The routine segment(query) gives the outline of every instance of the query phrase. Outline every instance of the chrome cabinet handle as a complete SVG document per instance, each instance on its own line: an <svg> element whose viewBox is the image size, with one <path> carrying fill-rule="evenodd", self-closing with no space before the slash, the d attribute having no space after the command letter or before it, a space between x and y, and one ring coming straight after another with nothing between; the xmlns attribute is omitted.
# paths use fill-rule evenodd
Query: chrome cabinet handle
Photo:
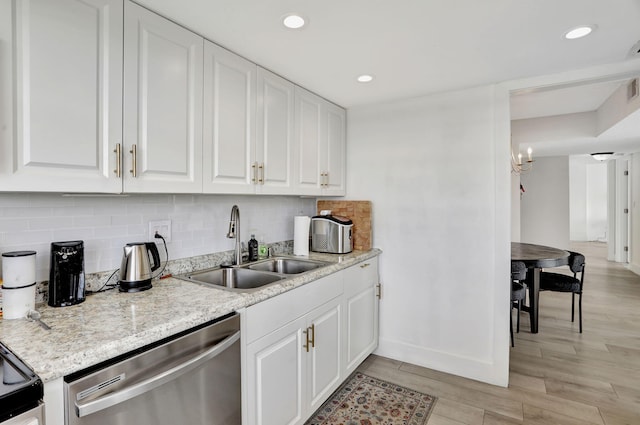
<svg viewBox="0 0 640 425"><path fill-rule="evenodd" d="M258 167L259 173L258 184L264 185L264 163L261 163Z"/></svg>
<svg viewBox="0 0 640 425"><path fill-rule="evenodd" d="M252 182L253 184L257 184L257 180L256 173L257 162L254 162L251 167L252 167Z"/></svg>
<svg viewBox="0 0 640 425"><path fill-rule="evenodd" d="M117 143L113 152L116 154L116 168L114 171L117 177L121 177L121 144Z"/></svg>
<svg viewBox="0 0 640 425"><path fill-rule="evenodd" d="M376 297L379 299L381 299L381 283L377 283L379 284L376 284Z"/></svg>
<svg viewBox="0 0 640 425"><path fill-rule="evenodd" d="M360 267L361 268L365 268L370 266L370 263L363 263L365 264L361 264Z"/></svg>
<svg viewBox="0 0 640 425"><path fill-rule="evenodd" d="M133 144L130 151L129 151L132 155L132 168L130 169L130 173L131 173L133 177L137 177L137 145Z"/></svg>
<svg viewBox="0 0 640 425"><path fill-rule="evenodd" d="M108 408L154 389L200 366L220 354L240 339L240 330L229 336L210 349L191 358L183 363L150 378L142 381L136 384L92 401L82 404L75 403L76 415L81 418Z"/></svg>

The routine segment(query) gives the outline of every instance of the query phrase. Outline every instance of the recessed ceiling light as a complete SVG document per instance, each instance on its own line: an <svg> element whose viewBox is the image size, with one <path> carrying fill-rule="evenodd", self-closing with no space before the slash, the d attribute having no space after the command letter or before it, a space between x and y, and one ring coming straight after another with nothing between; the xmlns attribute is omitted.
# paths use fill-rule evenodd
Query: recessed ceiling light
<svg viewBox="0 0 640 425"><path fill-rule="evenodd" d="M305 20L302 16L295 14L289 14L284 16L283 20L283 24L288 28L293 29L297 29L301 28L305 25L306 21Z"/></svg>
<svg viewBox="0 0 640 425"><path fill-rule="evenodd" d="M366 74L364 74L357 77L357 81L363 83L367 83L372 81L373 80L373 76Z"/></svg>
<svg viewBox="0 0 640 425"><path fill-rule="evenodd" d="M589 34L595 29L595 25L583 25L585 26L580 26L572 29L566 32L564 36L567 39L576 39L584 37Z"/></svg>

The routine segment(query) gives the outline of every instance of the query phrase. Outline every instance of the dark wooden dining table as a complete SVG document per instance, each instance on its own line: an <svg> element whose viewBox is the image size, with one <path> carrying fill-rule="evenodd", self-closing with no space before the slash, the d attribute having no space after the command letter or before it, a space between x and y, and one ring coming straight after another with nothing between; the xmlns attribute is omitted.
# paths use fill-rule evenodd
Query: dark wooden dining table
<svg viewBox="0 0 640 425"><path fill-rule="evenodd" d="M527 267L526 283L528 288L529 296L529 303L522 308L529 312L530 318L531 333L538 333L538 327L539 294L540 284L540 273L541 269L563 266L568 264L570 252L561 249L540 245L516 242L511 242L511 261L523 261Z"/></svg>

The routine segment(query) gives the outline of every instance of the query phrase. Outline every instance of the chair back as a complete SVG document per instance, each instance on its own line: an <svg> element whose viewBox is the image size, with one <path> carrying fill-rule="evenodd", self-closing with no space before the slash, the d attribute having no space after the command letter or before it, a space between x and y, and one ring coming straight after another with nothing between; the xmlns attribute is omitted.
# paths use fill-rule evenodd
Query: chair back
<svg viewBox="0 0 640 425"><path fill-rule="evenodd" d="M570 251L569 264L570 270L575 274L580 273L584 271L585 263L585 256L579 253Z"/></svg>
<svg viewBox="0 0 640 425"><path fill-rule="evenodd" d="M525 280L527 271L527 268L524 262L520 261L512 261L511 264L511 277L512 281L520 281Z"/></svg>

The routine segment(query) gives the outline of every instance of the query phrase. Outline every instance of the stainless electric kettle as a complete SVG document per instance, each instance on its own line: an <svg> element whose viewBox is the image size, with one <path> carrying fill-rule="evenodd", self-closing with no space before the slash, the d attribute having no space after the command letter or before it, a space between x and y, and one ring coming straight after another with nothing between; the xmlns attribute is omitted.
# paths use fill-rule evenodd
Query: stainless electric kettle
<svg viewBox="0 0 640 425"><path fill-rule="evenodd" d="M137 292L149 289L151 288L152 272L156 270L160 267L160 259L158 250L154 242L139 242L137 243L129 243L124 246L124 252L120 269L119 290L122 292ZM149 253L151 253L153 263L152 267L150 263Z"/></svg>

